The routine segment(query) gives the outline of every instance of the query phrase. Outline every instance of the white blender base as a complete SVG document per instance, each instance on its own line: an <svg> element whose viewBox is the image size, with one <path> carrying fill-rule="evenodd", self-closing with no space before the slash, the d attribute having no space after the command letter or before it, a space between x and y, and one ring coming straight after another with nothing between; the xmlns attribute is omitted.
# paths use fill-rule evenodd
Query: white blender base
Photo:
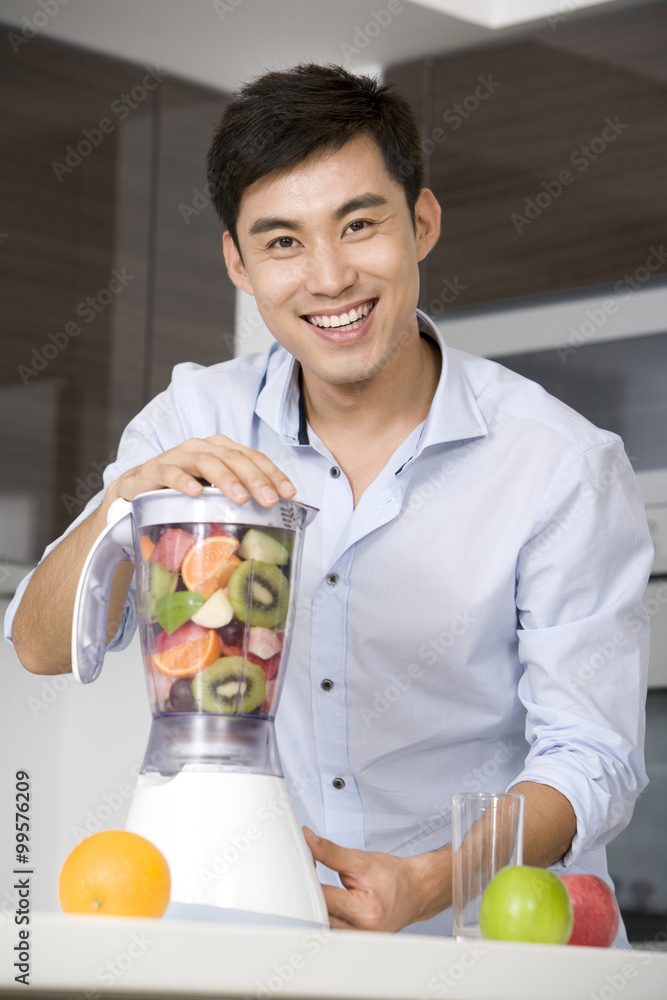
<svg viewBox="0 0 667 1000"><path fill-rule="evenodd" d="M148 838L164 855L170 867L172 883L170 906L166 915L176 918L189 912L194 919L216 919L216 907L229 911L245 911L245 923L253 913L329 927L326 905L313 860L295 816L284 778L253 773L185 770L172 776L155 773L140 773L128 816L127 829ZM187 912L180 904L193 905Z"/></svg>

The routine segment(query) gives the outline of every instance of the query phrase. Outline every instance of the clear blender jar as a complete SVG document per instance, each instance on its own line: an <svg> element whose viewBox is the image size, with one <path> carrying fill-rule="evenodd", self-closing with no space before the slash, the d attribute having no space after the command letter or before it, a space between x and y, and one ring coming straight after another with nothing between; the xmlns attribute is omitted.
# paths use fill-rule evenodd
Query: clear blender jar
<svg viewBox="0 0 667 1000"><path fill-rule="evenodd" d="M174 490L157 490L111 505L107 527L90 552L79 583L73 625L73 671L84 684L98 677L104 657L107 607L111 582L118 563L129 558L135 565L137 615L152 717L149 740L128 818L128 828L147 837L165 853L172 873L172 901L167 915L230 919L256 914L302 923L327 924L326 908L310 855L286 791L275 738L274 721L286 667L296 599L303 531L317 511L294 501L282 501L268 509L251 500L240 507L209 486L196 499Z"/></svg>

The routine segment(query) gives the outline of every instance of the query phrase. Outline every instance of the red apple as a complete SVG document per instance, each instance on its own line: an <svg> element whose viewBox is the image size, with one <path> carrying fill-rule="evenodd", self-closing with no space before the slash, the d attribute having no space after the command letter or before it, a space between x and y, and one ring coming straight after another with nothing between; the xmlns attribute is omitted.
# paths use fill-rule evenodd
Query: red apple
<svg viewBox="0 0 667 1000"><path fill-rule="evenodd" d="M613 891L605 881L592 874L561 875L570 896L574 918L573 929L567 944L595 947L610 947L615 940L620 918L618 905Z"/></svg>

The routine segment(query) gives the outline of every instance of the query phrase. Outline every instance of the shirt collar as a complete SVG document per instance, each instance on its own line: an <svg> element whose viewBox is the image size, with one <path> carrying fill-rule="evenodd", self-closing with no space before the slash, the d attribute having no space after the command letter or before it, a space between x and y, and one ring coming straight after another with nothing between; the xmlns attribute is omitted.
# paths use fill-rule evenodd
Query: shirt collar
<svg viewBox="0 0 667 1000"><path fill-rule="evenodd" d="M429 413L421 433L416 454L431 445L485 436L488 430L474 393L466 377L456 352L447 346L438 327L422 311L416 310L420 333L435 340L442 354L442 370ZM293 445L308 445L306 417L300 386L300 367L294 358L282 347L274 345L270 351L265 381L257 400L256 412L279 436L282 442Z"/></svg>

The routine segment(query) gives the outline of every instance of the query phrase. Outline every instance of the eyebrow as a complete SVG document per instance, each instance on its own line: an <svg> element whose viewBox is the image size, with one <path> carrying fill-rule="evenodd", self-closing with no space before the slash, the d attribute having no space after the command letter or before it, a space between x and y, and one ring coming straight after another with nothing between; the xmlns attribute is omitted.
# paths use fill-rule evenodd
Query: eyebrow
<svg viewBox="0 0 667 1000"><path fill-rule="evenodd" d="M348 200L331 214L333 221L341 221L347 214L366 208L383 206L387 204L386 198L380 195L367 193ZM249 230L249 236L260 235L278 229L285 229L297 232L303 227L297 220L291 220L278 217L261 217L254 222Z"/></svg>

